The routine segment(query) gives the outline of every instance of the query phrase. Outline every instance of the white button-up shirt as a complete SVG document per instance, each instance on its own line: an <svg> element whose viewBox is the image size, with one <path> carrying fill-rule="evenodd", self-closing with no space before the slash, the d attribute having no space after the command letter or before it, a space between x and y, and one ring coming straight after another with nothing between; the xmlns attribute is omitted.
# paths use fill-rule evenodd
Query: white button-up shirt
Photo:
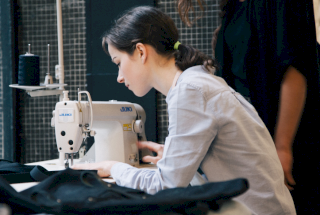
<svg viewBox="0 0 320 215"><path fill-rule="evenodd" d="M267 129L252 105L248 102L238 93L228 86L224 80L205 71L203 66L194 66L184 71L180 76L175 87L169 90L166 100L168 105L169 125L169 135L166 139L162 159L157 162L157 171L136 168L124 163L118 163L112 167L111 174L118 185L144 190L149 193L153 194L163 189L188 186L199 167L205 174L208 181L213 182L228 180L241 177L248 179L250 187L248 191L236 199L244 204L255 214L272 214L276 215L283 214L295 214L293 200L284 182L284 174L272 139Z"/></svg>

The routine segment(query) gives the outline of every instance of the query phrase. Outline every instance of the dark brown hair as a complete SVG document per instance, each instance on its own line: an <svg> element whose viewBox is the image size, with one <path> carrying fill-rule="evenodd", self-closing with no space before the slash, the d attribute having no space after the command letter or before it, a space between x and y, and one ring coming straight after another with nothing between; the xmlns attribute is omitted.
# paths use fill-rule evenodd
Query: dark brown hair
<svg viewBox="0 0 320 215"><path fill-rule="evenodd" d="M136 44L140 42L146 44L148 44L155 48L157 53L163 56L167 56L168 58L175 57L176 65L179 69L183 71L190 67L197 65L205 65L209 72L214 65L214 61L210 57L190 46L181 43L176 51L174 48L174 44L178 41L179 33L172 19L155 7L143 6L130 9L126 13L116 20L112 28L103 35L102 46L106 52L106 45L111 44L119 50L132 55L136 48Z"/></svg>
<svg viewBox="0 0 320 215"><path fill-rule="evenodd" d="M181 19L187 26L191 27L194 22L202 17L205 10L205 2L202 0L197 0L197 2L199 6L201 11L201 15L199 16L195 15L196 18L194 20L190 21L189 17L189 13L191 10L194 15L196 13L193 5L192 0L178 0L177 3L178 12Z"/></svg>
<svg viewBox="0 0 320 215"><path fill-rule="evenodd" d="M190 10L193 13L195 13L194 5L193 4L193 0L177 0L177 6L180 18L187 26L191 27L195 20L190 21L189 14ZM229 0L221 0L219 4L221 10L220 15L222 17L225 15L226 11L226 6ZM205 5L206 5L204 0L196 0L197 3L201 11L202 11L201 16L196 16L196 19L198 19L202 18L203 13L205 10Z"/></svg>

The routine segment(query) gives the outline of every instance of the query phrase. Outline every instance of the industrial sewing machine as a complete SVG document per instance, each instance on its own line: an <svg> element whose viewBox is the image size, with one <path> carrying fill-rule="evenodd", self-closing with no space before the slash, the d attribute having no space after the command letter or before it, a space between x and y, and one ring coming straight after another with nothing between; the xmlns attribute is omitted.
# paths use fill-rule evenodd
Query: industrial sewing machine
<svg viewBox="0 0 320 215"><path fill-rule="evenodd" d="M138 140L146 140L144 127L144 123L147 118L143 109L140 105L127 102L120 102L112 100L107 102L103 101L92 102L90 94L86 91L78 92L78 101L70 101L68 97L68 91L64 91L64 96L63 101L57 103L53 112L53 117L50 125L55 128L55 132L58 149L61 155L66 155L66 166L69 166L69 153L71 156L71 165L73 165L73 154L78 152L84 140L90 136L94 136L94 144L80 161L97 162L105 160L112 160L127 163L133 166L139 166L139 157L152 153L147 150L139 151L136 144ZM81 101L81 94L86 94L89 101Z"/></svg>

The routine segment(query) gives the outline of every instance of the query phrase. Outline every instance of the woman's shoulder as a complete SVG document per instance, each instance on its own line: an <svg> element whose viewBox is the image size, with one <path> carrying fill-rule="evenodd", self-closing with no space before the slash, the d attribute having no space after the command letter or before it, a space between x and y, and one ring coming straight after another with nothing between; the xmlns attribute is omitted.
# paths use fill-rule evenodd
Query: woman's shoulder
<svg viewBox="0 0 320 215"><path fill-rule="evenodd" d="M194 66L189 68L182 73L177 82L177 85L181 84L196 88L202 91L203 93L212 92L223 90L229 90L229 87L223 78L214 75L214 71L208 71L204 66L198 65L200 66Z"/></svg>
<svg viewBox="0 0 320 215"><path fill-rule="evenodd" d="M194 66L184 71L180 76L175 87L170 89L166 99L167 103L171 103L169 102L183 99L200 100L204 99L205 100L209 100L222 92L231 90L225 81L221 78L211 73L206 70L201 66Z"/></svg>

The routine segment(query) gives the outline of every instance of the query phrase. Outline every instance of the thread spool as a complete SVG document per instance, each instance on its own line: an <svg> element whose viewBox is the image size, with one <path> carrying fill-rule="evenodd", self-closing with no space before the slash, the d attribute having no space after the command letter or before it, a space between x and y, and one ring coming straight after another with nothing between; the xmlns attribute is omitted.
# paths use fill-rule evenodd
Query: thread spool
<svg viewBox="0 0 320 215"><path fill-rule="evenodd" d="M40 82L39 56L31 54L30 51L30 43L29 45L29 51L24 55L20 55L19 58L19 62L18 79L18 83L19 85L32 86L39 86Z"/></svg>

